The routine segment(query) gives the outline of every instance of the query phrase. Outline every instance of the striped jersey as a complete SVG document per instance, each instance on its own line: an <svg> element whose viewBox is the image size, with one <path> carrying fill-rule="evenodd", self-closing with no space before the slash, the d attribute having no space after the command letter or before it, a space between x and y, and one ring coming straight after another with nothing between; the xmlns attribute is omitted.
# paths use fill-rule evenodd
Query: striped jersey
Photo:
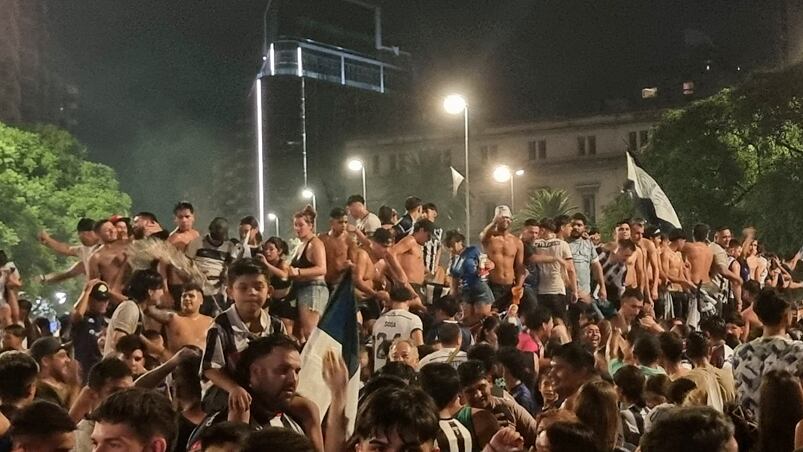
<svg viewBox="0 0 803 452"><path fill-rule="evenodd" d="M434 275L440 262L440 256L442 243L443 229L439 228L436 228L431 236L430 240L425 243L422 249L424 264L427 272Z"/></svg>
<svg viewBox="0 0 803 452"><path fill-rule="evenodd" d="M471 452L473 448L471 433L465 426L453 418L439 419L439 430L436 437L436 447L443 452Z"/></svg>

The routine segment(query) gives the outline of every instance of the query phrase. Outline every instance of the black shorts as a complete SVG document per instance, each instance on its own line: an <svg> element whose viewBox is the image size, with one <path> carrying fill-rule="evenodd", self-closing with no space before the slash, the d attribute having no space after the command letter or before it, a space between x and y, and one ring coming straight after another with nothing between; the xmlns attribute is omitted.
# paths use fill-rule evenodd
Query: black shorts
<svg viewBox="0 0 803 452"><path fill-rule="evenodd" d="M499 312L506 312L512 301L512 293L511 291L513 286L509 284L498 284L490 282L488 284L494 298L493 309Z"/></svg>
<svg viewBox="0 0 803 452"><path fill-rule="evenodd" d="M362 317L364 323L370 320L375 320L379 318L383 309L382 303L378 300L372 297L360 300L357 304Z"/></svg>
<svg viewBox="0 0 803 452"><path fill-rule="evenodd" d="M550 311L553 317L559 318L565 321L567 317L567 296L563 294L538 294L538 305L544 307Z"/></svg>
<svg viewBox="0 0 803 452"><path fill-rule="evenodd" d="M292 299L288 296L280 299L271 299L268 306L269 314L282 319L288 319L294 321L298 319L298 311L296 299Z"/></svg>

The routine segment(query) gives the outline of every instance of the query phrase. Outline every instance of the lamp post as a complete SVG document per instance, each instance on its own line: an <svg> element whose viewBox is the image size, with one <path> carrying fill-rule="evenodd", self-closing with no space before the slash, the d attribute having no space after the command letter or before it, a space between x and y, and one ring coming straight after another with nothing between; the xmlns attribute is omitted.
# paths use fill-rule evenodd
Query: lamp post
<svg viewBox="0 0 803 452"><path fill-rule="evenodd" d="M274 222L275 226L276 236L278 237L280 236L279 225L279 221L278 217L275 213L271 212L267 214L267 216L268 220Z"/></svg>
<svg viewBox="0 0 803 452"><path fill-rule="evenodd" d="M302 190L302 197L305 199L311 200L313 209L317 212L317 208L316 195L310 188L306 187ZM313 226L314 228L317 224L317 214L316 217L315 223Z"/></svg>
<svg viewBox="0 0 803 452"><path fill-rule="evenodd" d="M360 171L362 178L362 193L363 197L366 201L367 206L367 200L366 177L365 166L362 160L355 158L348 161L347 165L350 171Z"/></svg>
<svg viewBox="0 0 803 452"><path fill-rule="evenodd" d="M465 165L465 207L466 223L465 234L467 242L471 242L470 223L470 190L469 167L469 107L464 97L458 94L451 94L444 99L443 106L447 113L455 115L463 113L464 117L464 141L465 147L464 151Z"/></svg>
<svg viewBox="0 0 803 452"><path fill-rule="evenodd" d="M515 211L514 184L514 176L520 176L524 175L524 170L520 169L513 171L506 165L500 165L495 167L492 175L495 181L502 183L509 182L510 190L510 207L512 211Z"/></svg>

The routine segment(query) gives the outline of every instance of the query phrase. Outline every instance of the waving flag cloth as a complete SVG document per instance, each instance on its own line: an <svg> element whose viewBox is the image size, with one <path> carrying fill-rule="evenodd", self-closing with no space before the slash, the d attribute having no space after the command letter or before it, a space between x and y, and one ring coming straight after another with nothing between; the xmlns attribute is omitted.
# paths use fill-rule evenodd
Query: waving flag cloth
<svg viewBox="0 0 803 452"><path fill-rule="evenodd" d="M360 380L359 349L359 340L357 322L357 306L354 294L354 289L350 271L346 271L341 282L333 293L316 329L312 332L301 354L301 367L297 392L316 403L319 408L322 420L330 405L331 393L322 377L322 359L329 350L333 349L342 356L348 370L349 379L346 394L345 412L348 419L348 436L352 433L356 416Z"/></svg>
<svg viewBox="0 0 803 452"><path fill-rule="evenodd" d="M453 197L457 195L457 192L460 185L463 181L464 180L464 176L460 173L453 167L450 166L451 173L452 177L453 187Z"/></svg>
<svg viewBox="0 0 803 452"><path fill-rule="evenodd" d="M642 211L649 222L656 225L663 230L667 231L676 228L681 229L681 224L673 207L670 201L664 192L653 178L639 166L630 153L628 151L627 158L629 188L638 197L641 202L639 206Z"/></svg>

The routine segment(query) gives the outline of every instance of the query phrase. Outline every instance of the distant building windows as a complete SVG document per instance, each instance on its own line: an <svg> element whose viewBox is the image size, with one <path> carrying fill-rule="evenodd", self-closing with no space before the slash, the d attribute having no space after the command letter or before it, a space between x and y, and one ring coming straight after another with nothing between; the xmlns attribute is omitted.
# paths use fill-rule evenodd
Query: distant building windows
<svg viewBox="0 0 803 452"><path fill-rule="evenodd" d="M638 137L637 132L629 132L628 137L628 150L633 151L637 150L638 146L638 142L637 141Z"/></svg>
<svg viewBox="0 0 803 452"><path fill-rule="evenodd" d="M481 163L485 164L486 163L495 161L497 157L497 145L484 145L480 147L481 159Z"/></svg>
<svg viewBox="0 0 803 452"><path fill-rule="evenodd" d="M596 209L596 195L593 193L586 193L582 195L582 200L583 212L588 218L591 224L595 223Z"/></svg>
<svg viewBox="0 0 803 452"><path fill-rule="evenodd" d="M628 137L628 142L629 150L633 152L637 151L643 148L648 144L649 140L649 132L646 128L642 130L629 132Z"/></svg>
<svg viewBox="0 0 803 452"><path fill-rule="evenodd" d="M643 147L647 145L649 141L648 130L643 130L639 131L639 143L640 147Z"/></svg>
<svg viewBox="0 0 803 452"><path fill-rule="evenodd" d="M683 95L689 96L694 94L695 86L694 82L692 81L687 81L682 83L682 91Z"/></svg>
<svg viewBox="0 0 803 452"><path fill-rule="evenodd" d="M578 156L596 155L596 135L591 135L587 136L577 136L577 152Z"/></svg>
<svg viewBox="0 0 803 452"><path fill-rule="evenodd" d="M379 154L376 154L372 156L372 172L375 174L379 175L381 172L381 158Z"/></svg>
<svg viewBox="0 0 803 452"><path fill-rule="evenodd" d="M547 147L546 140L542 139L543 140L533 140L529 141L528 146L528 160L532 161L537 160L541 160L546 159L546 149Z"/></svg>
<svg viewBox="0 0 803 452"><path fill-rule="evenodd" d="M389 155L389 168L391 172L399 170L398 169L398 158L397 154L394 153Z"/></svg>

